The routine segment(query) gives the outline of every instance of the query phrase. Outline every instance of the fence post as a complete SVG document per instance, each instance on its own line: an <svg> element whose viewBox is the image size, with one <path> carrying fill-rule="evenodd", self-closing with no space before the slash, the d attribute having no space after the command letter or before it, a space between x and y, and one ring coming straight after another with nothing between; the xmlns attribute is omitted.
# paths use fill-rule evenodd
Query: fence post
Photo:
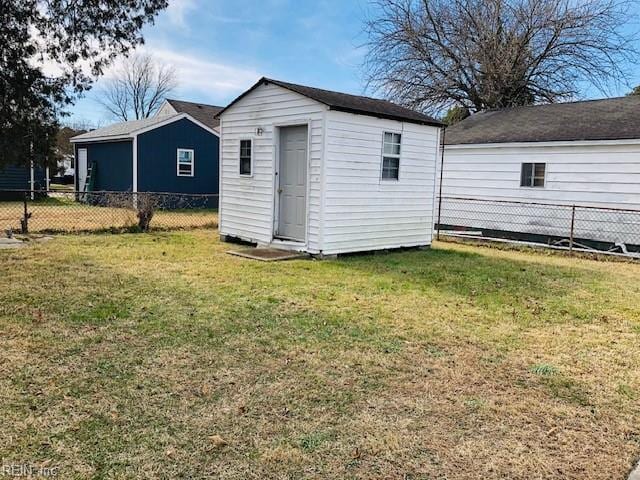
<svg viewBox="0 0 640 480"><path fill-rule="evenodd" d="M28 222L30 215L28 211L28 198L30 194L29 192L24 192L23 201L23 217L21 220L21 233L24 234L28 234Z"/></svg>
<svg viewBox="0 0 640 480"><path fill-rule="evenodd" d="M572 206L571 223L570 233L569 246L569 252L573 252L574 241L575 223L575 218L576 206L574 205Z"/></svg>
<svg viewBox="0 0 640 480"><path fill-rule="evenodd" d="M441 144L441 152L440 179L438 197L438 214L437 227L436 238L439 242L440 238L441 211L442 205L443 180L444 162L445 145L446 133L446 127L442 127L442 134L440 138Z"/></svg>
<svg viewBox="0 0 640 480"><path fill-rule="evenodd" d="M440 238L440 230L441 214L442 198L440 195L438 205L438 214L437 225L436 238L439 242Z"/></svg>

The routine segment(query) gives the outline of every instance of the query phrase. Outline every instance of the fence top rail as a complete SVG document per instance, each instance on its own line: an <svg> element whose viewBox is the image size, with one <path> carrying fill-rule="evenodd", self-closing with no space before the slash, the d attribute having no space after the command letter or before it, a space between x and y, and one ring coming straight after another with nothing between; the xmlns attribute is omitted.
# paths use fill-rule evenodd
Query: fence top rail
<svg viewBox="0 0 640 480"><path fill-rule="evenodd" d="M0 193L21 193L26 195L35 194L41 195L43 194L86 195L111 194L118 195L156 195L169 196L196 197L201 197L205 196L210 197L216 197L220 194L212 193L190 193L168 192L158 192L152 191L146 192L116 191L97 190L89 191L65 190L38 190L16 189L0 189Z"/></svg>
<svg viewBox="0 0 640 480"><path fill-rule="evenodd" d="M502 204L510 204L549 207L555 207L585 209L604 211L616 211L640 214L640 209L635 209L615 207L601 207L576 204L561 204L524 201L487 199L467 197L443 196L441 200L456 200L474 202L480 202Z"/></svg>

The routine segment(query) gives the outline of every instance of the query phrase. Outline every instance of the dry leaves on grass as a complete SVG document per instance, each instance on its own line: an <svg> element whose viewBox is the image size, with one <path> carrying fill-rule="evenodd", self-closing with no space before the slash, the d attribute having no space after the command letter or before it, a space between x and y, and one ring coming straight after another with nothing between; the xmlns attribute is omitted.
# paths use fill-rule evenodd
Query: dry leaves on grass
<svg viewBox="0 0 640 480"><path fill-rule="evenodd" d="M2 257L0 264L0 327L5 335L0 352L0 407L10 456L51 457L78 478L287 478L470 478L505 479L560 478L573 480L623 478L640 454L639 369L640 314L637 308L640 274L637 264L604 264L576 259L448 245L428 251L346 258L330 262L250 263L231 258L213 234L196 232L164 235L67 237Z"/></svg>

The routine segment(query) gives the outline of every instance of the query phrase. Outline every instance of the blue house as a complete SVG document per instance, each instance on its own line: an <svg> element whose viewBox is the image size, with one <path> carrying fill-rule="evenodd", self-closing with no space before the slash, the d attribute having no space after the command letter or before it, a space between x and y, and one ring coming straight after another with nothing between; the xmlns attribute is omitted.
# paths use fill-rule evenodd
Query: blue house
<svg viewBox="0 0 640 480"><path fill-rule="evenodd" d="M219 190L219 134L217 130L219 123L215 116L222 108L172 100L167 100L156 116L145 119L125 122L102 128L71 138L74 145L76 172L75 186L78 191L159 192L182 194L217 194ZM217 198L208 206L217 207Z"/></svg>
<svg viewBox="0 0 640 480"><path fill-rule="evenodd" d="M19 191L35 191L48 189L48 182L47 169L43 167L31 167L24 165L15 166L11 165L10 166L0 167L0 200L20 200L24 198L24 193Z"/></svg>

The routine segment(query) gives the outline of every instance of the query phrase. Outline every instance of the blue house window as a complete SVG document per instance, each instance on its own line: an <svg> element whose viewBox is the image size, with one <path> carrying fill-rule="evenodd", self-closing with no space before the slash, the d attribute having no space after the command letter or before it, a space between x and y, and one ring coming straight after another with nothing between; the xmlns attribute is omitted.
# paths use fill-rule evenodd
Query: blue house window
<svg viewBox="0 0 640 480"><path fill-rule="evenodd" d="M194 150L190 149L177 149L177 176L185 176L194 177Z"/></svg>

